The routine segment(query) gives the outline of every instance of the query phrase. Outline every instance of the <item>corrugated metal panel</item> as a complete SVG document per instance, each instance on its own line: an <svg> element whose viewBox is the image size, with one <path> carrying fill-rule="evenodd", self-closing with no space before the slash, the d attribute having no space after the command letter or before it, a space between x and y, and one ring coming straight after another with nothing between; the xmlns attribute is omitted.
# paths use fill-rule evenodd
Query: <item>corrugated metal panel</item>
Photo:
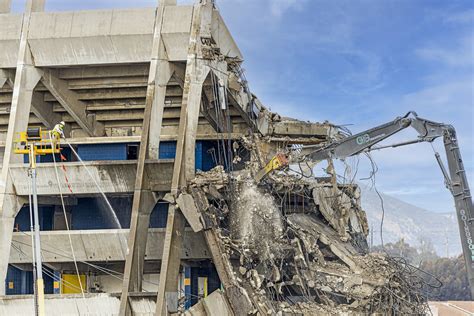
<svg viewBox="0 0 474 316"><path fill-rule="evenodd" d="M175 141L163 141L165 142L160 142L159 149L159 159L175 159L176 149L177 146Z"/></svg>
<svg viewBox="0 0 474 316"><path fill-rule="evenodd" d="M77 151L82 160L86 161L103 160L127 160L127 143L119 143L117 144L82 144L77 146Z"/></svg>
<svg viewBox="0 0 474 316"><path fill-rule="evenodd" d="M10 295L33 294L33 275L32 271L24 271L9 265L7 275L5 282L6 294Z"/></svg>

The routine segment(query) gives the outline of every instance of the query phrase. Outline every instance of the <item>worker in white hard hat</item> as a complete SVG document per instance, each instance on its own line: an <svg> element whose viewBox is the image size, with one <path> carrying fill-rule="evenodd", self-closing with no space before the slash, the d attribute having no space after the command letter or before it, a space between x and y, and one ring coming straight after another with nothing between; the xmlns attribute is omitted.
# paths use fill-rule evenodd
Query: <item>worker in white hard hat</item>
<svg viewBox="0 0 474 316"><path fill-rule="evenodd" d="M65 123L66 122L62 121L55 125L51 133L54 140L57 141L62 137L64 138L64 131Z"/></svg>

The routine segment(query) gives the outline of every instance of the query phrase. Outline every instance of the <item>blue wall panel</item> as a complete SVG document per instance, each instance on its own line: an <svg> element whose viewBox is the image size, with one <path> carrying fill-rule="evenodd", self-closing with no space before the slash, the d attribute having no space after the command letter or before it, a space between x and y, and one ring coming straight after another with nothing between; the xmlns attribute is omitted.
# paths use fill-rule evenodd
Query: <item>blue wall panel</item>
<svg viewBox="0 0 474 316"><path fill-rule="evenodd" d="M8 267L7 276L5 282L6 295L16 295L29 294L33 294L33 283L34 285L33 275L32 271L24 271L9 265Z"/></svg>
<svg viewBox="0 0 474 316"><path fill-rule="evenodd" d="M39 163L43 162L45 163L50 162L54 162L53 157L51 154L47 154L49 155L45 155L37 156L36 162ZM61 153L66 159L66 161L71 161L72 153L70 148L61 148ZM61 159L60 154L55 154L55 158L57 163L61 162ZM23 158L24 163L29 163L29 155L23 155L24 160Z"/></svg>
<svg viewBox="0 0 474 316"><path fill-rule="evenodd" d="M208 153L208 150L217 146L217 143L213 141L197 141L195 148L195 167L197 170L208 171L214 167L215 167L215 164L210 153ZM176 141L166 141L160 143L159 152L159 159L174 159L176 154Z"/></svg>
<svg viewBox="0 0 474 316"><path fill-rule="evenodd" d="M78 230L81 229L115 229L119 227L115 220L112 211L102 196L95 198L82 198L78 199L78 204L72 208L72 229ZM132 196L128 196L126 197L109 197L109 201L122 228L129 228L130 224L131 209L132 203Z"/></svg>
<svg viewBox="0 0 474 316"><path fill-rule="evenodd" d="M160 142L159 149L159 159L175 159L176 149L177 146L175 141L162 141L164 142Z"/></svg>
<svg viewBox="0 0 474 316"><path fill-rule="evenodd" d="M127 143L119 143L117 144L82 144L77 146L77 151L82 160L86 161L103 160L127 160Z"/></svg>
<svg viewBox="0 0 474 316"><path fill-rule="evenodd" d="M44 206L40 206L38 210L39 210L40 225L40 230L48 231L53 229L53 225L54 207ZM30 222L29 205L25 205L20 210L15 218L15 222L14 227L19 231L30 231Z"/></svg>

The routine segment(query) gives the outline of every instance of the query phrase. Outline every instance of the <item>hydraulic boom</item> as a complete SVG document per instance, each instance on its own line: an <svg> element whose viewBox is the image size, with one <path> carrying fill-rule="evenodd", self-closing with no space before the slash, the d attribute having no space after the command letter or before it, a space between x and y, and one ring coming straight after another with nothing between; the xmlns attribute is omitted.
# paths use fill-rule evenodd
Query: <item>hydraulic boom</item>
<svg viewBox="0 0 474 316"><path fill-rule="evenodd" d="M448 168L446 169L437 152L435 156L443 174L446 186L452 194L454 199L462 246L471 292L471 297L474 298L474 219L472 199L457 140L455 129L450 125L431 121L418 117L415 112L409 112L404 116L387 123L349 137L328 144L316 150L305 148L296 154L289 152L285 159L281 159L282 153L274 157L269 164L257 174L256 180L259 181L270 172L293 163L307 161L316 162L333 158L342 159L365 152L391 147L395 147L422 142L431 142L440 137L443 138L447 158ZM381 147L373 147L378 143L411 126L419 133L418 138L414 140Z"/></svg>

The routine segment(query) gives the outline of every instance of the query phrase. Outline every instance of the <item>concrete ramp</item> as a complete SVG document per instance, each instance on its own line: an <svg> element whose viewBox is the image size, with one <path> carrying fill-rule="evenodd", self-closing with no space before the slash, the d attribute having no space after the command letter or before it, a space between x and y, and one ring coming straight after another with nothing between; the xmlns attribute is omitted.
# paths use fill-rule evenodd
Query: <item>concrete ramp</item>
<svg viewBox="0 0 474 316"><path fill-rule="evenodd" d="M45 305L46 315L51 316L74 316L78 315L85 316L109 316L118 315L120 301L118 297L114 297L108 294L87 294L85 298L80 295L46 295ZM34 314L34 303L32 295L13 295L0 297L0 315L30 316ZM153 315L151 314L141 313L140 315Z"/></svg>

